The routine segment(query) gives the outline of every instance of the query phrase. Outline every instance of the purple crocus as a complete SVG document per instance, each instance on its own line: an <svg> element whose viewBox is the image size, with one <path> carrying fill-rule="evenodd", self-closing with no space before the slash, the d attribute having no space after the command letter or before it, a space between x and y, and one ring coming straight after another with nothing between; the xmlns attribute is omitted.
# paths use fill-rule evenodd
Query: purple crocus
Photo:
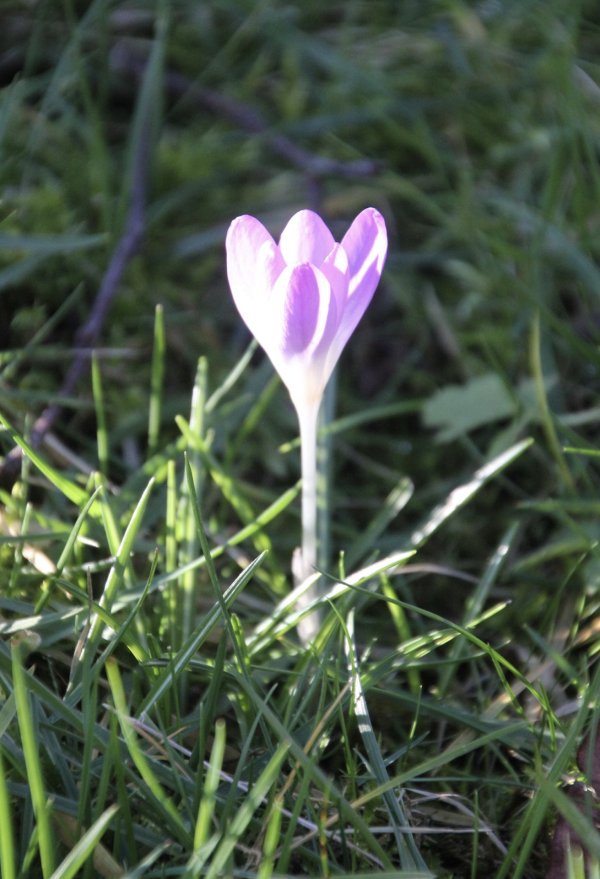
<svg viewBox="0 0 600 879"><path fill-rule="evenodd" d="M228 278L236 305L244 321L268 355L287 387L297 409L319 402L341 352L372 298L381 274L387 250L387 234L383 218L377 210L369 207L358 215L339 245L317 213L307 210L296 213L287 224L277 244L262 224L251 216L240 216L230 224L226 241Z"/></svg>
<svg viewBox="0 0 600 879"><path fill-rule="evenodd" d="M316 447L318 410L328 380L345 345L370 302L379 281L387 251L387 234L383 218L377 210L369 208L359 214L340 243L336 243L329 229L317 214L308 210L299 211L288 222L277 244L262 224L251 216L240 216L231 223L226 240L228 278L235 303L244 321L268 355L289 391L299 417L302 462L302 550L295 557L293 568L299 585L312 575L316 564L317 498L316 491ZM313 614L299 624L300 635L306 643L318 630L318 618ZM303 607L311 603L317 596L314 586L299 599Z"/></svg>

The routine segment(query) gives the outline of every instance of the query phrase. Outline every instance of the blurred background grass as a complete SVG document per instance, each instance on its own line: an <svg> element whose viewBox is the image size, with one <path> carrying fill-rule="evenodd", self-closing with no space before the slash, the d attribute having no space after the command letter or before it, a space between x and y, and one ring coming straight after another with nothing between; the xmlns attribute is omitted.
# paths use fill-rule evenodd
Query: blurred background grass
<svg viewBox="0 0 600 879"><path fill-rule="evenodd" d="M382 281L338 368L336 413L343 418L373 410L371 419L334 434L333 446L331 563L341 548L351 552L400 479L408 476L416 488L409 506L364 548L386 553L404 545L423 516L486 461L526 435L537 439L531 450L432 537L421 560L477 578L512 522L511 553L490 597L513 602L492 629L515 661L528 662L535 645L522 627L528 623L547 639L570 626L572 661L590 669L596 634L577 642L578 627L595 616L600 585L597 463L591 458L562 454L562 446L598 447L599 406L600 274L600 10L596 2L348 0L339 3L209 2L1 2L0 6L0 349L0 408L21 431L59 392L78 330L85 322L124 223L132 172L132 132L141 81L136 62L148 57L159 12L167 18L163 79L154 94L145 240L126 270L102 332L99 355L109 450L108 477L119 486L134 478L146 456L155 305L163 305L166 354L159 448L180 437L174 415L188 414L199 356L207 357L209 392L219 386L251 342L231 300L225 275L224 238L230 219L244 212L259 217L276 236L294 211L308 206L322 214L338 241L363 207L378 207L387 221L391 247ZM212 452L222 460L246 499L262 508L298 479L298 449L281 450L298 432L286 391L259 350L230 400L207 425L214 431ZM424 568L402 578L401 597L459 620L472 586ZM90 374L66 403L55 433L76 453L96 468L96 415ZM298 536L297 513L286 513L269 528L275 554L263 598L277 598ZM397 632L379 607L361 619L360 642L393 643ZM207 483L202 511L216 532L234 527L219 490ZM309 171L276 146L281 135L315 158ZM264 131L232 121L232 99L242 124L250 111L261 115ZM363 160L368 173L348 174L344 164ZM561 705L575 695L575 684L563 680ZM485 682L471 683L483 704L488 697ZM11 554L5 549L4 585L9 583ZM161 534L160 500L150 517ZM13 442L1 434L5 452ZM323 173L319 160L333 160Z"/></svg>

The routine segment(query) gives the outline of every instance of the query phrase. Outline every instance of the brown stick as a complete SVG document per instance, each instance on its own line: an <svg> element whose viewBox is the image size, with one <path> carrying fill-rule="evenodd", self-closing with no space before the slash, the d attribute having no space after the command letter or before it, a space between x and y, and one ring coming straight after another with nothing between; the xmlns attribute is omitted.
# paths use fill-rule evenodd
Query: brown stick
<svg viewBox="0 0 600 879"><path fill-rule="evenodd" d="M345 162L318 156L298 146L288 138L271 132L269 126L259 113L252 108L218 91L198 86L185 76L168 70L165 75L165 87L168 94L177 99L185 99L210 112L228 119L243 130L262 135L265 142L277 153L312 176L317 177L328 175L347 177L359 177L372 176L384 167L383 163L367 159ZM129 76L138 81L142 78L146 62L144 55L125 41L116 43L111 53L111 68L115 71Z"/></svg>
<svg viewBox="0 0 600 879"><path fill-rule="evenodd" d="M147 170L149 161L151 118L143 119L142 130L133 163L130 203L122 235L113 252L88 319L76 335L75 346L80 349L68 370L59 392L60 396L71 396L84 372L89 361L89 351L98 342L108 311L128 262L138 249L144 235L147 179ZM39 447L45 435L54 425L62 410L60 405L55 404L46 408L34 424L30 436L30 442L33 448ZM16 447L5 457L0 469L0 479L5 483L12 483L18 475L22 453L20 447Z"/></svg>

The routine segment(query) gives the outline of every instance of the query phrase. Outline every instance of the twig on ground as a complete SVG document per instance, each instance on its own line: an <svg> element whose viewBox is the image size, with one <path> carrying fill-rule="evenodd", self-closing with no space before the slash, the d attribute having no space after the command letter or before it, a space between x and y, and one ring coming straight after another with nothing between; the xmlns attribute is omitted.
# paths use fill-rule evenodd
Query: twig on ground
<svg viewBox="0 0 600 879"><path fill-rule="evenodd" d="M150 133L152 122L150 109L142 123L142 130L133 160L133 171L131 183L130 203L122 234L115 248L99 289L88 320L77 332L74 348L79 349L57 394L67 397L72 394L90 361L89 352L98 342L107 314L128 262L138 249L144 235L148 162L149 164L151 138ZM62 411L62 407L56 403L45 409L33 426L29 441L34 450L40 446L45 436L51 429ZM0 479L5 483L12 483L18 476L22 452L20 447L16 447L5 457L0 469Z"/></svg>
<svg viewBox="0 0 600 879"><path fill-rule="evenodd" d="M168 94L174 98L187 100L206 110L228 119L242 129L251 133L260 134L272 150L309 174L312 179L327 175L350 177L369 177L379 172L383 166L382 162L364 159L345 162L319 156L298 146L286 136L273 133L261 115L252 108L218 91L199 86L185 76L168 70L165 74L165 87ZM144 55L125 41L121 41L115 44L111 54L111 66L114 71L130 76L141 81L146 63Z"/></svg>

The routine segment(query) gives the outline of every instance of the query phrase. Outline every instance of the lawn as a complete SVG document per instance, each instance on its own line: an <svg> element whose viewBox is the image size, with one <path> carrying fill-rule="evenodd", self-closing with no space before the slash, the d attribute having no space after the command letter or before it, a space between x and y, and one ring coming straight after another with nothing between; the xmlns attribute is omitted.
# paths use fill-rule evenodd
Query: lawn
<svg viewBox="0 0 600 879"><path fill-rule="evenodd" d="M599 875L600 837L594 790L599 781L600 524L600 5L584 0L347 0L334 4L264 0L0 0L0 872L3 879L342 876L480 879L590 879ZM285 385L237 312L226 273L225 236L232 220L245 213L259 219L276 240L294 213L308 208L322 216L338 243L366 207L385 218L389 247L381 280L324 393L317 444L319 631L304 638L291 559L302 538L299 421Z"/></svg>

